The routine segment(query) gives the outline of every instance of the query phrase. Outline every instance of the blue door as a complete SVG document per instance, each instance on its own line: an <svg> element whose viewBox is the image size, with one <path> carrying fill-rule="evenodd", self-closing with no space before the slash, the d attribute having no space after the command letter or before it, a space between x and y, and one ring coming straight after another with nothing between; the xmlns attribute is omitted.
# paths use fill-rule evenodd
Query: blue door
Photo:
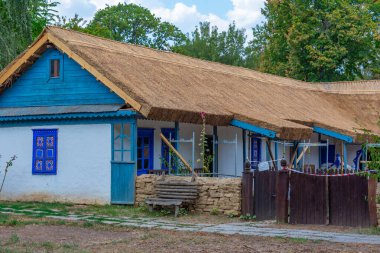
<svg viewBox="0 0 380 253"><path fill-rule="evenodd" d="M251 168L253 168L258 165L261 159L261 140L260 138L252 137L251 140Z"/></svg>
<svg viewBox="0 0 380 253"><path fill-rule="evenodd" d="M154 138L154 129L143 128L139 128L138 130L137 145L137 175L146 174L147 174L149 170L153 170L153 166Z"/></svg>
<svg viewBox="0 0 380 253"><path fill-rule="evenodd" d="M164 170L168 170L169 164L169 160L171 161L171 168L175 170L174 165L173 159L169 159L169 156L170 150L168 146L162 140L161 143L161 160L162 158L161 165L161 169ZM171 136L171 139L175 139L175 129L173 128L162 128L161 131L164 136L169 140Z"/></svg>
<svg viewBox="0 0 380 253"><path fill-rule="evenodd" d="M328 150L328 162L329 164L334 163L335 159L335 145L329 145ZM320 152L321 165L326 163L326 158L327 148L325 147L320 147ZM326 143L326 141L321 141L321 143Z"/></svg>
<svg viewBox="0 0 380 253"><path fill-rule="evenodd" d="M135 154L136 126L135 122L131 123L116 123L112 125L112 150L111 173L111 204L134 204L135 196L135 185L136 171Z"/></svg>

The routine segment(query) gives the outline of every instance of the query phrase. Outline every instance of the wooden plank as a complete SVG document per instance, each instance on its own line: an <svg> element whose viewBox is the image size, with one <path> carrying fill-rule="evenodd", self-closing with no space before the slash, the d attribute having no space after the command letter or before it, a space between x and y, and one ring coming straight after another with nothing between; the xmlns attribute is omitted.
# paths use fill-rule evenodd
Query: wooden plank
<svg viewBox="0 0 380 253"><path fill-rule="evenodd" d="M186 193L184 192L191 193L196 193L199 191L196 189L180 189L168 188L164 188L156 187L156 191L160 191L173 192L182 192Z"/></svg>
<svg viewBox="0 0 380 253"><path fill-rule="evenodd" d="M191 167L183 157L174 147L168 139L167 141L167 139L161 132L160 135L161 138L165 143L178 157L182 162L189 170L190 172L194 172L193 171ZM196 174L196 172L193 173Z"/></svg>
<svg viewBox="0 0 380 253"><path fill-rule="evenodd" d="M296 156L299 144L300 143L297 143L294 149L293 154L291 158L291 159L289 164L291 169L293 167L293 163Z"/></svg>
<svg viewBox="0 0 380 253"><path fill-rule="evenodd" d="M56 47L65 53L71 58L77 62L80 65L94 76L101 82L109 88L119 96L124 99L126 103L130 104L135 110L140 111L142 107L142 105L135 100L124 92L124 91L103 75L97 70L89 64L81 57L75 53L68 47L62 42L54 36L48 32L47 36L49 41L53 43ZM0 82L1 84L1 80L0 78Z"/></svg>
<svg viewBox="0 0 380 253"><path fill-rule="evenodd" d="M296 161L297 165L302 158L308 149L310 147L306 146L305 146L297 159Z"/></svg>
<svg viewBox="0 0 380 253"><path fill-rule="evenodd" d="M167 195L160 195L157 197L161 198L168 199L179 199L179 196ZM197 196L193 197L194 196L183 196L182 195L181 200L193 200L197 198Z"/></svg>
<svg viewBox="0 0 380 253"><path fill-rule="evenodd" d="M14 61L11 65L0 77L0 86L14 74L21 67L27 62L29 58L33 56L42 46L48 42L48 36L46 33L36 41L32 46L28 48L24 55L20 58Z"/></svg>
<svg viewBox="0 0 380 253"><path fill-rule="evenodd" d="M276 214L277 222L282 223L288 223L288 202L289 180L289 175L288 171L284 170L280 170L277 175L276 186Z"/></svg>
<svg viewBox="0 0 380 253"><path fill-rule="evenodd" d="M266 141L267 148L269 152L270 158L272 162L273 168L277 169L277 167L274 156L273 155L271 148L271 143L267 138Z"/></svg>
<svg viewBox="0 0 380 253"><path fill-rule="evenodd" d="M175 186L192 187L197 187L198 185L198 183L194 182L181 181L177 180L172 180L174 181L157 181L156 184L158 186Z"/></svg>
<svg viewBox="0 0 380 253"><path fill-rule="evenodd" d="M165 195L178 196L178 198L181 198L181 196L198 196L198 194L196 193L180 192L175 193L171 192L161 191L156 191L157 195Z"/></svg>

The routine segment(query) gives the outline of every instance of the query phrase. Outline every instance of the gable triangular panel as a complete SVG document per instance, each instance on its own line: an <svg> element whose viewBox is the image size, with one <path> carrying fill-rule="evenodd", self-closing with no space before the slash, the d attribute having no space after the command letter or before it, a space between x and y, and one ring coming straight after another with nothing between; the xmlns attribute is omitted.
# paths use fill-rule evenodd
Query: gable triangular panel
<svg viewBox="0 0 380 253"><path fill-rule="evenodd" d="M119 97L107 87L97 80L94 76L65 54L53 48L48 48L33 65L29 68L9 87L0 95L0 108L23 107L46 106L62 106L85 105L114 104L121 105L125 104L124 100ZM54 70L54 59L59 61Z"/></svg>

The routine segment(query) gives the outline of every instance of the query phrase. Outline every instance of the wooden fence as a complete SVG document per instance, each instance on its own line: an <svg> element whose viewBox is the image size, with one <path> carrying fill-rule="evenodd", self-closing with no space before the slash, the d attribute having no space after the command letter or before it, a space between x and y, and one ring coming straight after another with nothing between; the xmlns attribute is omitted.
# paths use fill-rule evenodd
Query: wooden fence
<svg viewBox="0 0 380 253"><path fill-rule="evenodd" d="M277 181L276 179L277 175L277 171L273 169L265 171L255 171L254 176L254 212L257 220L266 220L275 219L276 215L276 189Z"/></svg>
<svg viewBox="0 0 380 253"><path fill-rule="evenodd" d="M377 226L376 207L376 180L365 176L354 175L346 176L321 176L296 173L293 172L290 177L290 184L280 184L283 186L277 188L277 194L284 192L290 192L290 201L289 222L292 224L327 224L343 226L365 227L372 226ZM277 205L283 210L287 210L288 205L287 201L277 201ZM286 218L281 219L284 215L278 212L276 217L280 217L279 221L287 222Z"/></svg>
<svg viewBox="0 0 380 253"><path fill-rule="evenodd" d="M290 224L327 224L327 181L327 177L319 177L305 174L293 173L290 178Z"/></svg>

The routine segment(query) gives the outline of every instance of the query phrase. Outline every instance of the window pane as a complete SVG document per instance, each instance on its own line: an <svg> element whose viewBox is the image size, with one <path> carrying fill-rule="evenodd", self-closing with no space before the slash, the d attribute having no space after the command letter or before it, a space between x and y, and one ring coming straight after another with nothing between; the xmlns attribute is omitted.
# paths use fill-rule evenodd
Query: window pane
<svg viewBox="0 0 380 253"><path fill-rule="evenodd" d="M144 140L144 145L149 145L149 140L150 142L149 137L145 137Z"/></svg>
<svg viewBox="0 0 380 253"><path fill-rule="evenodd" d="M149 160L144 160L144 169L148 169L149 165Z"/></svg>
<svg viewBox="0 0 380 253"><path fill-rule="evenodd" d="M125 135L129 137L130 137L130 124L123 124L123 135Z"/></svg>
<svg viewBox="0 0 380 253"><path fill-rule="evenodd" d="M140 147L141 147L142 142L141 144L142 141L142 138L139 137L137 142L137 146Z"/></svg>
<svg viewBox="0 0 380 253"><path fill-rule="evenodd" d="M120 137L116 137L118 138L114 139L114 150L121 150L121 138Z"/></svg>
<svg viewBox="0 0 380 253"><path fill-rule="evenodd" d="M144 158L149 158L149 146L145 146L144 149Z"/></svg>
<svg viewBox="0 0 380 253"><path fill-rule="evenodd" d="M119 137L121 133L121 124L114 124L114 138Z"/></svg>
<svg viewBox="0 0 380 253"><path fill-rule="evenodd" d="M56 59L50 61L50 77L59 77L60 75L60 60Z"/></svg>
<svg viewBox="0 0 380 253"><path fill-rule="evenodd" d="M131 157L131 152L129 151L124 151L123 154L123 161L125 162L129 162L133 160Z"/></svg>
<svg viewBox="0 0 380 253"><path fill-rule="evenodd" d="M139 160L137 162L137 169L142 169L142 162L143 161Z"/></svg>
<svg viewBox="0 0 380 253"><path fill-rule="evenodd" d="M131 149L131 145L130 138L124 138L123 141L123 149L125 150L129 150Z"/></svg>
<svg viewBox="0 0 380 253"><path fill-rule="evenodd" d="M114 154L114 161L121 161L121 151L115 151Z"/></svg>
<svg viewBox="0 0 380 253"><path fill-rule="evenodd" d="M138 158L142 158L142 149L138 149L137 152L137 156Z"/></svg>

